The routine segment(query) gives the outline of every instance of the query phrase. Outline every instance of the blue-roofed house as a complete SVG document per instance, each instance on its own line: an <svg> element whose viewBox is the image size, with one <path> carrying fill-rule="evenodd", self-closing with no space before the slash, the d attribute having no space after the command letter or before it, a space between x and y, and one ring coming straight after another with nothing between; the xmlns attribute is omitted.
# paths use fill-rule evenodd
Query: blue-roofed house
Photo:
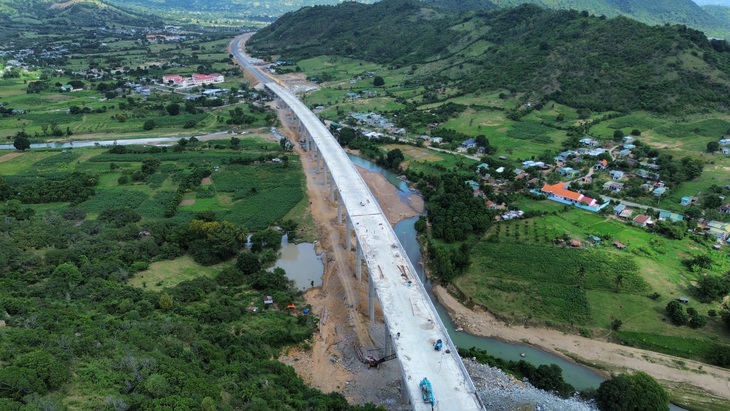
<svg viewBox="0 0 730 411"><path fill-rule="evenodd" d="M467 140L466 140L461 144L463 148L469 149L467 148L473 148L477 146L475 139L471 138Z"/></svg>
<svg viewBox="0 0 730 411"><path fill-rule="evenodd" d="M480 186L479 183L473 180L469 180L465 181L465 184L469 185L472 190L475 191L479 190Z"/></svg>
<svg viewBox="0 0 730 411"><path fill-rule="evenodd" d="M657 196L661 196L662 195L667 191L667 187L659 187L653 190L653 195Z"/></svg>
<svg viewBox="0 0 730 411"><path fill-rule="evenodd" d="M660 211L659 216L659 221L663 221L668 220L674 222L683 220L683 215L666 211Z"/></svg>
<svg viewBox="0 0 730 411"><path fill-rule="evenodd" d="M680 205L684 206L688 206L694 202L695 197L689 196L683 196L680 201Z"/></svg>

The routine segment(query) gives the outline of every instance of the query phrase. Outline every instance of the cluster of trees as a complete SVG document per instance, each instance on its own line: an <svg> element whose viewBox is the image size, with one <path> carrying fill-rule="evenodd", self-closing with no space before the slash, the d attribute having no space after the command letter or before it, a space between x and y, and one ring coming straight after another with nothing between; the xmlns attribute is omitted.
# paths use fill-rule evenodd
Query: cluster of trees
<svg viewBox="0 0 730 411"><path fill-rule="evenodd" d="M666 308L666 311L673 324L678 326L687 325L693 328L702 328L708 323L708 318L702 315L693 307L688 307L686 313L685 313L684 309L679 301L674 300L669 302Z"/></svg>
<svg viewBox="0 0 730 411"><path fill-rule="evenodd" d="M0 192L0 200L17 199L24 203L36 204L40 203L69 202L77 204L93 196L95 192L94 187L98 181L97 177L88 173L75 172L71 173L61 173L51 174L6 176L5 181L13 189Z"/></svg>

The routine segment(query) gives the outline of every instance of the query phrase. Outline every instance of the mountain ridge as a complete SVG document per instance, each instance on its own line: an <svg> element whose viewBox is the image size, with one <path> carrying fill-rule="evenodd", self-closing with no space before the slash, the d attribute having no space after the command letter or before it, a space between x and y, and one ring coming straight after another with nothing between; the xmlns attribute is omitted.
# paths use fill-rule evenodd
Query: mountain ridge
<svg viewBox="0 0 730 411"><path fill-rule="evenodd" d="M713 109L728 110L730 102L730 46L724 41L707 39L702 32L682 26L648 26L625 17L609 19L589 16L586 12L546 10L530 4L512 9L459 13L448 13L413 0L384 0L370 6L348 3L338 6L321 6L287 14L255 35L249 42L249 48L261 56L280 55L288 59L298 59L330 54L372 61L385 65L400 67L422 65L420 78L412 80L431 84L439 79L457 82L461 88L476 91L514 90L527 93L535 100L554 100L573 107L585 107L597 111L627 111L641 109L662 113L694 112Z"/></svg>

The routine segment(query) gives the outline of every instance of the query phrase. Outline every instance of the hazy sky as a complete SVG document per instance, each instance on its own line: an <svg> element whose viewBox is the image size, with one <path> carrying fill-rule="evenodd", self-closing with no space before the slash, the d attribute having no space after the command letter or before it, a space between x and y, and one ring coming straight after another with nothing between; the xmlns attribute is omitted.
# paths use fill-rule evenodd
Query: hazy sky
<svg viewBox="0 0 730 411"><path fill-rule="evenodd" d="M699 5L720 5L730 7L730 0L692 0Z"/></svg>

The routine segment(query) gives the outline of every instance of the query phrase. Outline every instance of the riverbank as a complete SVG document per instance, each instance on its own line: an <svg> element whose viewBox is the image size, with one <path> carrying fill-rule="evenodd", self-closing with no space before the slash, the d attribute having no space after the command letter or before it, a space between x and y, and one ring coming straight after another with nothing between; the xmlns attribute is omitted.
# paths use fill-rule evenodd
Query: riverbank
<svg viewBox="0 0 730 411"><path fill-rule="evenodd" d="M730 404L730 371L698 362L644 350L623 346L605 341L590 339L545 328L527 328L523 326L506 324L481 307L470 309L463 305L443 287L437 285L432 288L434 294L442 305L447 308L452 319L457 326L474 335L497 338L510 342L525 343L591 367L607 376L628 371L643 371L651 375L671 391L674 400L682 403L718 405L722 403Z"/></svg>

